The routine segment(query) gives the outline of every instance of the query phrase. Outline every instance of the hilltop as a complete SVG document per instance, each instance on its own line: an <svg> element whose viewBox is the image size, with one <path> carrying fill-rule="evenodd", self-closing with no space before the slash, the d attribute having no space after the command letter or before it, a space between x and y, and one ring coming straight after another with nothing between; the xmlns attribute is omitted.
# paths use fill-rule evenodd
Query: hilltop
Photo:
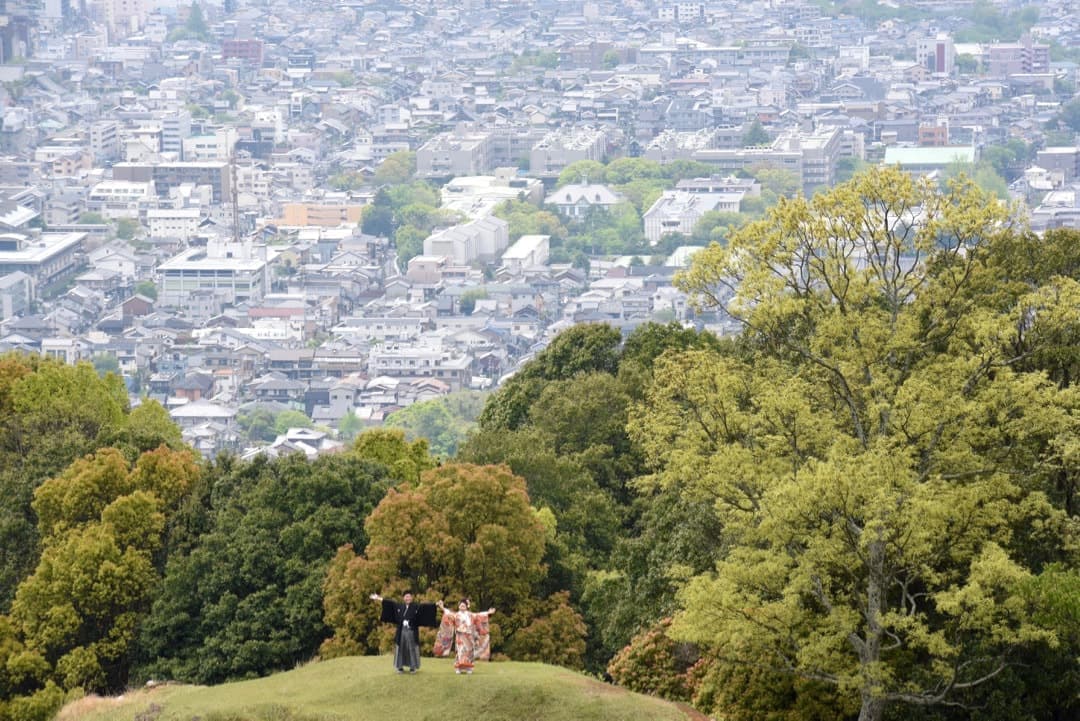
<svg viewBox="0 0 1080 721"><path fill-rule="evenodd" d="M196 718L226 721L381 721L392 718L467 721L480 718L490 721L687 721L701 716L670 703L621 689L563 668L535 663L504 662L481 665L473 676L455 676L449 659L425 659L417 676L395 674L387 657L350 657L314 663L263 678L208 687L172 684L137 690L114 698L88 697L64 707L57 721L165 721Z"/></svg>

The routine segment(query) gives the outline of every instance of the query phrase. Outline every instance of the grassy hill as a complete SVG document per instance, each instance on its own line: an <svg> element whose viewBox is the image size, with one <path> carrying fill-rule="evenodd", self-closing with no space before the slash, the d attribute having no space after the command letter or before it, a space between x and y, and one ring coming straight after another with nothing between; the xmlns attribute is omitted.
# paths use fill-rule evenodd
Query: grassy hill
<svg viewBox="0 0 1080 721"><path fill-rule="evenodd" d="M89 697L65 707L56 721L320 721L384 721L394 719L422 721L688 721L701 716L670 703L617 688L565 669L541 664L511 662L480 664L473 675L454 675L450 659L425 659L418 675L396 675L389 657L350 657L315 663L265 678L210 687L169 684L135 691L116 698Z"/></svg>

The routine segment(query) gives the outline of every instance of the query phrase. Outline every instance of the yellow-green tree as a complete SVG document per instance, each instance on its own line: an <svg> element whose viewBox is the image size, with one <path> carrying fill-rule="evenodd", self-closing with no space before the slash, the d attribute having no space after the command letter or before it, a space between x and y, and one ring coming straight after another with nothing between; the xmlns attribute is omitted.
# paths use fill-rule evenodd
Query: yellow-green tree
<svg viewBox="0 0 1080 721"><path fill-rule="evenodd" d="M925 706L970 699L973 690L1000 675L1017 649L1057 644L1054 633L1036 622L1031 595L1021 592L1047 561L1075 563L1074 524L1045 495L1054 471L1070 460L1055 447L1055 439L1075 434L1075 395L1018 366L1016 335L1055 313L1048 303L983 304L974 292L997 242L1011 232L1008 209L969 183L954 183L944 192L893 169L874 169L812 199L782 201L764 217L698 255L680 284L706 308L726 311L743 324L747 357L696 351L659 359L652 388L631 419L632 431L656 469L653 479L711 499L724 526L724 554L714 573L696 577L685 589L673 634L721 650L718 656L828 684L858 705L860 721L878 721L893 704Z"/></svg>
<svg viewBox="0 0 1080 721"><path fill-rule="evenodd" d="M43 483L36 491L33 508L38 517L43 550L34 572L18 586L10 614L22 648L16 658L33 674L22 673L6 692L26 699L43 684L47 692L50 682L65 690L105 691L124 687L130 666L138 622L148 609L151 596L160 579L157 553L162 547L168 519L201 473L190 450L174 451L164 446L141 455L133 466L118 449L106 448L76 461L61 474Z"/></svg>

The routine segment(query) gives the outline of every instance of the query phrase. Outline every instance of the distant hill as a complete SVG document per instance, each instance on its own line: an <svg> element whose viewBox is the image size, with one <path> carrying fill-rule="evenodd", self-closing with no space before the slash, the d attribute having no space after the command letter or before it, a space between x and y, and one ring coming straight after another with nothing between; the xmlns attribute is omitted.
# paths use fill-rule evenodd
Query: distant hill
<svg viewBox="0 0 1080 721"><path fill-rule="evenodd" d="M170 684L135 691L116 698L88 697L64 707L56 721L213 721L385 721L393 719L420 721L689 721L705 717L656 698L636 694L563 668L533 663L500 662L480 665L472 676L454 675L450 659L425 659L418 675L396 674L388 657L350 657L315 663L264 678L211 687Z"/></svg>

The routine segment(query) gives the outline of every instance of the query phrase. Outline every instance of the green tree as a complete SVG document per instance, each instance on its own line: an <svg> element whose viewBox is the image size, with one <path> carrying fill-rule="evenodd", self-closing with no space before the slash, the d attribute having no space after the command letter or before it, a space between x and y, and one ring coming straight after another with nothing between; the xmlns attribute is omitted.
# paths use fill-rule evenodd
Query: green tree
<svg viewBox="0 0 1080 721"><path fill-rule="evenodd" d="M389 184L394 185L407 183L416 174L416 161L415 152L402 150L390 154L376 167L374 179L377 184Z"/></svg>
<svg viewBox="0 0 1080 721"><path fill-rule="evenodd" d="M157 286L155 282L150 280L143 280L135 284L135 293L156 301L158 296Z"/></svg>
<svg viewBox="0 0 1080 721"><path fill-rule="evenodd" d="M113 354L99 353L94 356L92 360L92 364L99 375L103 377L109 373L120 375L120 367L117 357Z"/></svg>
<svg viewBox="0 0 1080 721"><path fill-rule="evenodd" d="M512 241L523 235L541 234L553 236L553 239L561 239L567 236L567 231L559 217L550 211L543 210L531 203L523 201L507 201L495 209L495 215L507 221L509 225L509 234Z"/></svg>
<svg viewBox="0 0 1080 721"><path fill-rule="evenodd" d="M295 410L284 410L277 414L274 419L274 431L279 435L283 435L291 428L313 428L314 424L310 418L304 412Z"/></svg>
<svg viewBox="0 0 1080 721"><path fill-rule="evenodd" d="M139 632L144 659L137 671L138 678L172 678L201 683L214 683L289 668L312 657L328 631L322 619L322 583L329 562L338 547L348 543L364 549L366 541L362 523L388 487L384 467L347 454L325 455L309 463L300 453L277 459L237 463L227 460L209 469L212 492L206 498L209 524L188 549L170 553L162 588Z"/></svg>
<svg viewBox="0 0 1080 721"><path fill-rule="evenodd" d="M338 430L341 437L346 440L354 440L363 427L363 423L357 415L350 409L340 421L338 425Z"/></svg>
<svg viewBox="0 0 1080 721"><path fill-rule="evenodd" d="M462 314L467 315L471 315L475 308L476 301L489 298L486 290L482 289L470 289L461 294L459 309Z"/></svg>
<svg viewBox="0 0 1080 721"><path fill-rule="evenodd" d="M187 19L185 23L184 28L190 36L198 39L205 40L209 39L209 31L201 7L198 2L193 2L190 7Z"/></svg>
<svg viewBox="0 0 1080 721"><path fill-rule="evenodd" d="M414 482L420 478L421 473L434 467L436 463L429 454L427 441L422 438L411 442L406 439L405 432L400 429L379 428L366 431L357 437L352 448L352 453L359 458L379 463L389 469L390 477L400 482Z"/></svg>
<svg viewBox="0 0 1080 721"><path fill-rule="evenodd" d="M458 446L465 441L483 407L484 394L466 391L416 403L387 417L385 426L404 428L409 437L426 439L431 452L439 457L450 458L456 454Z"/></svg>
<svg viewBox="0 0 1080 721"><path fill-rule="evenodd" d="M525 423L531 405L543 390L544 381L570 379L579 373L598 372L616 373L618 365L618 348L621 338L620 331L604 324L574 326L557 335L550 344L501 387L488 401L478 420L483 430L499 428L514 429Z"/></svg>
<svg viewBox="0 0 1080 721"><path fill-rule="evenodd" d="M579 184L583 182L594 183L604 182L606 169L604 164L594 160L583 160L573 162L566 166L560 174L555 187L571 184Z"/></svg>
<svg viewBox="0 0 1080 721"><path fill-rule="evenodd" d="M275 429L275 418L272 412L264 408L255 408L248 412L237 413L237 425L251 442L263 441L268 442L275 440L277 433Z"/></svg>
<svg viewBox="0 0 1080 721"><path fill-rule="evenodd" d="M34 506L45 547L35 570L19 587L11 611L27 649L37 653L51 668L50 678L62 688L101 692L124 687L131 666L136 628L160 579L155 560L163 543L167 520L201 473L190 450L174 451L164 448L142 455L133 468L119 450L107 448L78 460L62 474L42 484L35 494Z"/></svg>
<svg viewBox="0 0 1080 721"><path fill-rule="evenodd" d="M116 225L116 233L117 237L123 240L132 240L141 226L136 219L125 218L118 218Z"/></svg>
<svg viewBox="0 0 1080 721"><path fill-rule="evenodd" d="M682 592L686 612L676 619L675 637L722 650L725 655L833 685L858 707L861 721L881 720L889 707L948 703L993 683L1015 649L1058 645L1021 592L1044 561L1075 558L1066 546L1070 523L1045 497L1054 438L1073 431L1071 394L1063 394L1040 373L1024 373L1008 350L1027 307L1018 305L1005 311L976 303L966 293L995 238L1010 232L1007 210L970 183L955 183L945 192L886 167L872 170L811 200L786 201L732 237L728 247L712 246L701 253L680 285L711 306L725 305L758 349L749 360L694 352L660 359L648 398L632 416L633 434L658 469L655 479L713 499L724 528L725 553L713 573L698 575ZM911 224L912 208L920 208L919 223Z"/></svg>
<svg viewBox="0 0 1080 721"><path fill-rule="evenodd" d="M365 207L362 215L361 228L365 234L384 237L391 237L394 231L393 210L389 206L373 204Z"/></svg>
<svg viewBox="0 0 1080 721"><path fill-rule="evenodd" d="M0 470L0 607L5 609L13 597L16 586L36 566L38 550L36 522L31 506L34 491L43 481L59 473L75 459L93 451L127 427L127 394L121 380L113 374L101 378L90 363L69 366L59 362L30 356L8 355L0 357Z"/></svg>
<svg viewBox="0 0 1080 721"><path fill-rule="evenodd" d="M1080 133L1080 98L1076 98L1067 103L1062 106L1059 112L1059 120L1074 133Z"/></svg>
<svg viewBox="0 0 1080 721"><path fill-rule="evenodd" d="M771 142L771 138L759 119L755 119L747 128L742 135L741 142L743 148L749 147L766 145Z"/></svg>
<svg viewBox="0 0 1080 721"><path fill-rule="evenodd" d="M870 166L865 160L852 156L839 158L837 162L836 183L839 184L844 183L850 180L857 174L866 170Z"/></svg>

